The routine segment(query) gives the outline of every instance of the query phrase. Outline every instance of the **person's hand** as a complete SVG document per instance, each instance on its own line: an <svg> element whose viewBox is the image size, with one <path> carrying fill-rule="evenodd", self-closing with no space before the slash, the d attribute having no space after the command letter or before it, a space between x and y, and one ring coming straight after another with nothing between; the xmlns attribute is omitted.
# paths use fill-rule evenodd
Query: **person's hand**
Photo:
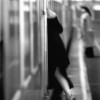
<svg viewBox="0 0 100 100"><path fill-rule="evenodd" d="M47 9L47 16L50 17L51 17L51 18L56 16L56 13L52 11L49 9Z"/></svg>
<svg viewBox="0 0 100 100"><path fill-rule="evenodd" d="M99 51L100 53L100 39L98 38L97 40L97 37L94 41L94 45Z"/></svg>

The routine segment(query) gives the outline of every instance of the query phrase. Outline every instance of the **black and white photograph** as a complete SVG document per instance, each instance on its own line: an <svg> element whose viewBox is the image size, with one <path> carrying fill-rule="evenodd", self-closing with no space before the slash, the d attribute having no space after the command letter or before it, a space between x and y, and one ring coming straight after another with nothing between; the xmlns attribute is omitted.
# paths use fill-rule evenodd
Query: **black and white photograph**
<svg viewBox="0 0 100 100"><path fill-rule="evenodd" d="M0 100L100 100L100 0L0 0Z"/></svg>

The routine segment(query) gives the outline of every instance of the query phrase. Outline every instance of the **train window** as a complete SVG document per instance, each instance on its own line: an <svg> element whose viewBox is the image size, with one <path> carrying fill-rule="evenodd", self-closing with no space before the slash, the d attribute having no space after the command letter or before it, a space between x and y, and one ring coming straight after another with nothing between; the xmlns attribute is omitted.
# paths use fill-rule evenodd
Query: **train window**
<svg viewBox="0 0 100 100"><path fill-rule="evenodd" d="M100 5L94 5L93 9L94 11L94 20L99 21L100 21Z"/></svg>
<svg viewBox="0 0 100 100"><path fill-rule="evenodd" d="M6 90L5 95L6 99L4 100L11 100L11 97L12 99L14 95L20 86L20 59L19 61L20 57L20 53L19 55L20 50L19 47L20 49L19 44L20 46L19 41L19 14L18 5L18 1L14 0L13 1L11 0L7 1L9 0L7 0L3 2L4 4L3 3L4 7L5 7L3 12L6 12L2 14L4 14L3 17L5 17L3 21L5 22L3 22L4 26L3 27L4 31L3 29L4 33L4 54L5 52L4 57L5 59L4 60L5 64L4 65L5 69L4 67L5 71L5 92ZM5 3L6 2L8 3Z"/></svg>
<svg viewBox="0 0 100 100"><path fill-rule="evenodd" d="M30 81L31 73L34 75L38 70L39 66L39 49L40 51L39 43L40 39L38 38L40 38L39 34L40 36L40 29L39 29L41 24L39 22L40 19L38 17L37 4L36 4L37 2L36 1L32 2L34 1L28 2L30 1L25 1L23 5L24 5L24 6L23 10L21 14L22 14L21 18L22 20L22 24L20 21L21 27L21 31L22 29L21 34L23 35L20 35L22 39L21 41L20 39L22 47L21 48L21 62L22 66L21 64L23 75L22 73L23 79L22 77L22 82L24 85L26 87ZM32 87L36 86L35 87L39 84L35 83L36 82L37 82L35 78L35 81L33 84L34 86ZM24 42L24 47L23 45ZM24 17L24 21L23 19Z"/></svg>

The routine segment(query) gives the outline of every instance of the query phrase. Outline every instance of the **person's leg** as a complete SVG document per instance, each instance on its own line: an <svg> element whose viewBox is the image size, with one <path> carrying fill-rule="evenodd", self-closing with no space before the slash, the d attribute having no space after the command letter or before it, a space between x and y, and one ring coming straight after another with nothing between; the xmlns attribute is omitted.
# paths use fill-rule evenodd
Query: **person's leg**
<svg viewBox="0 0 100 100"><path fill-rule="evenodd" d="M63 89L65 93L66 99L69 100L76 100L76 99L73 95L71 89L74 88L73 84L69 78L67 76L66 78L62 75L61 75L59 71L56 71L56 77L59 83Z"/></svg>
<svg viewBox="0 0 100 100"><path fill-rule="evenodd" d="M55 75L59 83L62 87L66 94L66 95L70 95L71 93L70 86L69 85L69 81L67 81L63 75L62 76L58 69L57 68Z"/></svg>

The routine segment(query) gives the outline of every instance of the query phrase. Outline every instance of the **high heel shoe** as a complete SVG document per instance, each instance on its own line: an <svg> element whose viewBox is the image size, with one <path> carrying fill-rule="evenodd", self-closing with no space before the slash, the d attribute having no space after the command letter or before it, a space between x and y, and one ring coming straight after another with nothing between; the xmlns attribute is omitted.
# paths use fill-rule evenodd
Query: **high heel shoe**
<svg viewBox="0 0 100 100"><path fill-rule="evenodd" d="M63 96L65 99L63 100L76 100L76 97L72 94L67 94L64 92L63 91Z"/></svg>
<svg viewBox="0 0 100 100"><path fill-rule="evenodd" d="M71 93L71 95L69 95L68 100L76 100L75 95L74 97Z"/></svg>

